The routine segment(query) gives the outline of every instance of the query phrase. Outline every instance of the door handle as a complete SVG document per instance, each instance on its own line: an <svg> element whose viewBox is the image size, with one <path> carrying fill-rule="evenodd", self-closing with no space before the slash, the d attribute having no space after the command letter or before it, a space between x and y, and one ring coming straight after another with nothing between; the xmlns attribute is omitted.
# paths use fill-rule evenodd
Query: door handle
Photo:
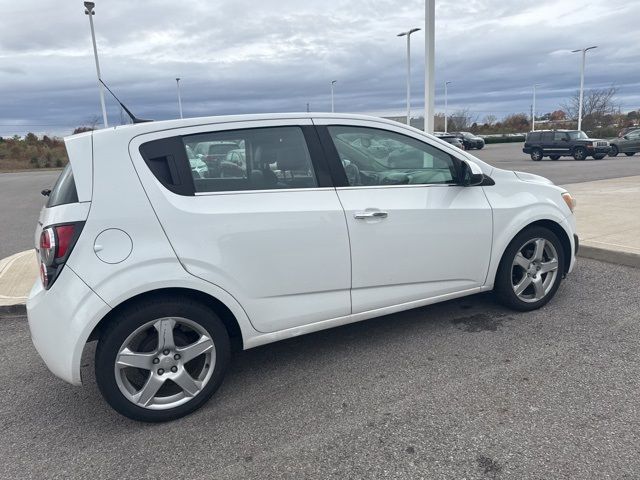
<svg viewBox="0 0 640 480"><path fill-rule="evenodd" d="M361 219L380 218L380 219L388 217L388 213L383 211L375 210L371 211L357 212L354 213L354 218L357 219Z"/></svg>

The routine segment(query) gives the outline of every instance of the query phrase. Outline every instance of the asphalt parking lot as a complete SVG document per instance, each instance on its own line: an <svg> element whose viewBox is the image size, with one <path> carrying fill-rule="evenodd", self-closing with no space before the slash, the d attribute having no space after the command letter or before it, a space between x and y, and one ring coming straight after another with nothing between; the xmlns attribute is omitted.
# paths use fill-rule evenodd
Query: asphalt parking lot
<svg viewBox="0 0 640 480"><path fill-rule="evenodd" d="M601 160L588 159L584 161L576 161L571 157L563 157L557 161L553 161L547 158L539 162L532 161L529 156L522 152L522 143L487 144L483 150L470 150L471 154L498 168L510 170L523 171L540 175L548 178L558 185L563 185L598 180L636 175L640 175L640 154L630 157L619 155L615 157L606 157Z"/></svg>
<svg viewBox="0 0 640 480"><path fill-rule="evenodd" d="M150 425L129 421L111 411L100 398L89 367L84 370L88 378L85 388L72 387L54 378L45 368L31 345L24 316L0 317L0 349L4 366L0 371L3 390L0 406L0 478L317 478L536 479L638 478L640 467L640 383L640 315L640 270L581 259L576 271L564 282L554 301L540 311L518 314L500 307L486 294L350 325L238 353L220 391L201 411L170 424Z"/></svg>

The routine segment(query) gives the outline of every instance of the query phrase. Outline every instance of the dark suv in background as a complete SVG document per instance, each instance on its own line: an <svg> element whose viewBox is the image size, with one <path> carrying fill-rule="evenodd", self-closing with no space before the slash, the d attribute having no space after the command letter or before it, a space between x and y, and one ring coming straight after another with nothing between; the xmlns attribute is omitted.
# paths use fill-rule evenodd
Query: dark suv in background
<svg viewBox="0 0 640 480"><path fill-rule="evenodd" d="M465 150L474 149L480 149L484 148L485 144L484 139L469 132L450 132L454 135L461 139L464 145Z"/></svg>
<svg viewBox="0 0 640 480"><path fill-rule="evenodd" d="M539 161L548 156L552 160L557 160L563 156L571 156L576 160L585 160L588 156L598 160L603 158L609 153L610 147L609 143L605 140L589 138L583 131L577 130L543 130L539 131L529 132L526 137L523 152L530 155L532 160Z"/></svg>

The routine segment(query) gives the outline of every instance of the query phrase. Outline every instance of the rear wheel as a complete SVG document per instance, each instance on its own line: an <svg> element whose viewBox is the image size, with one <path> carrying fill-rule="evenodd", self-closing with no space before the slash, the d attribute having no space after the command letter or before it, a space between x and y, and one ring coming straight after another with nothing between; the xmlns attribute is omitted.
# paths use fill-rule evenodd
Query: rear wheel
<svg viewBox="0 0 640 480"><path fill-rule="evenodd" d="M618 155L619 154L619 150L617 146L613 145L611 145L609 153L609 156L614 157Z"/></svg>
<svg viewBox="0 0 640 480"><path fill-rule="evenodd" d="M625 155L630 156L632 156L636 153L634 152L626 152Z"/></svg>
<svg viewBox="0 0 640 480"><path fill-rule="evenodd" d="M587 156L587 154L586 149L582 147L576 147L573 153L573 156L575 160L585 160Z"/></svg>
<svg viewBox="0 0 640 480"><path fill-rule="evenodd" d="M184 298L171 298L137 304L120 312L101 337L96 352L95 367L98 386L105 400L119 413L135 420L159 422L177 419L192 412L204 404L220 386L228 365L230 354L229 338L225 327L213 311L203 305Z"/></svg>
<svg viewBox="0 0 640 480"><path fill-rule="evenodd" d="M542 160L543 156L543 152L542 149L538 148L534 148L531 152L530 156L533 161L538 161Z"/></svg>
<svg viewBox="0 0 640 480"><path fill-rule="evenodd" d="M543 227L530 227L518 234L507 247L500 264L495 281L495 289L498 299L507 306L514 309L524 311L532 310L542 307L554 296L562 280L562 267L564 263L564 253L561 242L553 232Z"/></svg>
<svg viewBox="0 0 640 480"><path fill-rule="evenodd" d="M560 155L551 155L550 158L552 160L557 161L560 157Z"/></svg>

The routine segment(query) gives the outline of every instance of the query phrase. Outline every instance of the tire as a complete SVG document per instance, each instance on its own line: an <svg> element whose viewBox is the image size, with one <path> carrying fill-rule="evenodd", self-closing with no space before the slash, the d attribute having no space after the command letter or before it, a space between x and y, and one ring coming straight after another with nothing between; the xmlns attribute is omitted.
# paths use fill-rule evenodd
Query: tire
<svg viewBox="0 0 640 480"><path fill-rule="evenodd" d="M635 152L626 152L625 155L627 156L631 156L635 155Z"/></svg>
<svg viewBox="0 0 640 480"><path fill-rule="evenodd" d="M482 144L478 144L476 148L479 150L482 150L484 148L485 144L483 142Z"/></svg>
<svg viewBox="0 0 640 480"><path fill-rule="evenodd" d="M230 345L228 333L223 323L211 309L188 298L178 297L156 298L128 306L115 316L100 337L95 356L95 368L97 384L102 395L108 404L119 413L134 420L149 422L164 422L185 416L202 406L218 389L227 370L230 356ZM165 351L160 351L160 340L169 342ZM141 367L132 367L131 363L145 365ZM145 405L144 394L149 400Z"/></svg>
<svg viewBox="0 0 640 480"><path fill-rule="evenodd" d="M618 155L619 154L619 150L617 146L613 145L612 144L610 148L609 155L610 157L614 157Z"/></svg>
<svg viewBox="0 0 640 480"><path fill-rule="evenodd" d="M586 159L587 157L587 153L585 148L582 147L578 147L574 149L573 156L575 160L582 161Z"/></svg>
<svg viewBox="0 0 640 480"><path fill-rule="evenodd" d="M539 148L533 148L530 155L533 161L540 161L544 158L543 150Z"/></svg>
<svg viewBox="0 0 640 480"><path fill-rule="evenodd" d="M560 158L560 155L551 155L550 158L551 160L556 161Z"/></svg>
<svg viewBox="0 0 640 480"><path fill-rule="evenodd" d="M540 308L550 301L555 294L562 280L564 261L564 252L561 242L553 232L543 227L534 226L527 228L518 234L511 242L503 254L496 276L494 284L495 293L499 301L506 306L515 310L528 311ZM542 255L536 256L539 241L543 241L542 246ZM516 288L522 288L521 293L516 293ZM543 272L547 267L549 271Z"/></svg>

